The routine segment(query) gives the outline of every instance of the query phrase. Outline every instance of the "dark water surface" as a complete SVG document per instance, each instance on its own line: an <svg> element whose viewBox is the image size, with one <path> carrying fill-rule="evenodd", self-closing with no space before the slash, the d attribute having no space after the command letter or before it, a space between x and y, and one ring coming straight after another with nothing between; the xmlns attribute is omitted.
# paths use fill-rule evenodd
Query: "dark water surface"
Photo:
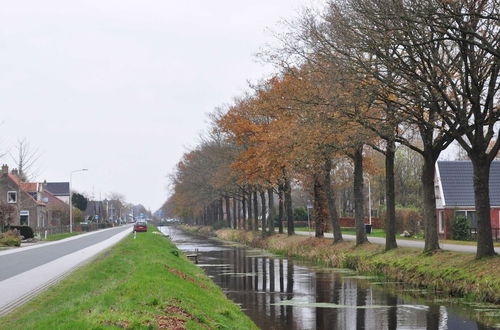
<svg viewBox="0 0 500 330"><path fill-rule="evenodd" d="M242 310L262 329L457 329L496 329L476 321L483 307L466 307L439 300L424 291L408 288L403 283L386 282L368 277L360 276L355 272L343 269L322 268L275 256L260 250L192 235L170 227L161 227L162 232L168 235L180 250L188 254L198 249L199 265L223 290L229 298L241 306ZM498 314L499 309L491 311Z"/></svg>

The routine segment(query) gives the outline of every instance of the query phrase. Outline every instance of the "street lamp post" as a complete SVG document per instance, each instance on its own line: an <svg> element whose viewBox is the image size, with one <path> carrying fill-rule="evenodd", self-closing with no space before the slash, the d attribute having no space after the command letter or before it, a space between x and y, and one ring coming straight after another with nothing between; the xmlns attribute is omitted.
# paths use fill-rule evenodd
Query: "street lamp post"
<svg viewBox="0 0 500 330"><path fill-rule="evenodd" d="M368 182L368 205L369 221L370 226L372 223L372 211L371 194L371 184L369 176L365 176L365 178Z"/></svg>
<svg viewBox="0 0 500 330"><path fill-rule="evenodd" d="M70 193L69 197L70 215L70 233L74 232L73 231L73 214L72 195L72 176L74 173L88 171L88 169L83 168L85 169L81 169L75 170L70 172L69 189L69 193Z"/></svg>
<svg viewBox="0 0 500 330"><path fill-rule="evenodd" d="M310 200L308 200L306 205L308 221L308 228L309 236L311 236L311 231L310 216L310 212L309 210L313 208L313 206Z"/></svg>

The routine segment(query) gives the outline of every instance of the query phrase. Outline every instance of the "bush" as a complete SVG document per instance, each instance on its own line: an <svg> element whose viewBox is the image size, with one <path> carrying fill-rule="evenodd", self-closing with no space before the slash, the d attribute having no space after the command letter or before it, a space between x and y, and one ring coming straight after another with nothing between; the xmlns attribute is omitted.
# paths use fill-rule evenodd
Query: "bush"
<svg viewBox="0 0 500 330"><path fill-rule="evenodd" d="M299 206L294 208L293 213L294 220L301 221L307 221L308 218L307 211L304 207Z"/></svg>
<svg viewBox="0 0 500 330"><path fill-rule="evenodd" d="M21 233L19 234L25 238L23 239L27 239L34 238L34 233L32 228L28 226L9 226L8 229L16 229Z"/></svg>
<svg viewBox="0 0 500 330"><path fill-rule="evenodd" d="M452 236L453 240L462 240L466 241L471 239L470 227L469 220L464 216L458 216L453 220L452 227L453 234Z"/></svg>
<svg viewBox="0 0 500 330"><path fill-rule="evenodd" d="M403 233L401 232L407 231L413 236L419 234L422 230L423 217L422 216L422 211L419 209L411 207L396 207L396 229L398 233ZM382 220L381 225L385 223L387 217L386 210L383 210L381 220Z"/></svg>
<svg viewBox="0 0 500 330"><path fill-rule="evenodd" d="M215 222L212 226L214 230L218 230L224 228L225 226L225 222L223 221L218 221L216 222Z"/></svg>
<svg viewBox="0 0 500 330"><path fill-rule="evenodd" d="M21 239L18 237L2 237L4 238L0 238L0 246L15 246L19 247L21 244Z"/></svg>
<svg viewBox="0 0 500 330"><path fill-rule="evenodd" d="M11 230L4 233L0 234L0 246L20 246L21 242L21 238L17 230Z"/></svg>

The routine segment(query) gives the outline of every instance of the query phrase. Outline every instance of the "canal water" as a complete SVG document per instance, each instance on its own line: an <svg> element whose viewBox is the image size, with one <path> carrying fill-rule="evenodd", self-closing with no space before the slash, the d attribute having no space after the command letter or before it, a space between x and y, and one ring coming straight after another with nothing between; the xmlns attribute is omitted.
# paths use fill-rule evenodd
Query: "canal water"
<svg viewBox="0 0 500 330"><path fill-rule="evenodd" d="M187 254L191 254L198 250L198 264L226 294L229 298L241 306L242 310L262 329L413 329L499 329L492 325L488 326L475 320L488 313L498 314L499 310L491 307L454 305L427 292L406 286L402 283L389 282L379 279L360 275L348 269L323 268L272 255L263 250L245 247L240 245L192 235L171 227L160 227L161 231L170 237L180 250Z"/></svg>

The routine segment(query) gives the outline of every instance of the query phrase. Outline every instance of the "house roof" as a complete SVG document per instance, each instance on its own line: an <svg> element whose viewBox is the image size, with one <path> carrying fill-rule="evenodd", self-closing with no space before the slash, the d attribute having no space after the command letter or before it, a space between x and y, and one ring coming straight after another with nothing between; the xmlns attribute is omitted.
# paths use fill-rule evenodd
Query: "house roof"
<svg viewBox="0 0 500 330"><path fill-rule="evenodd" d="M27 192L38 192L38 183L30 182L22 182L20 183L21 189L22 189Z"/></svg>
<svg viewBox="0 0 500 330"><path fill-rule="evenodd" d="M26 191L23 186L26 183L22 183L17 176L11 173L7 173L9 174L6 174L8 178L14 182L14 183L20 187L22 192L28 196L35 204L43 206L46 206L46 204L35 199L29 192L30 191Z"/></svg>
<svg viewBox="0 0 500 330"><path fill-rule="evenodd" d="M46 182L44 186L45 190L49 191L51 193L56 196L69 196L70 194L69 186L69 182Z"/></svg>
<svg viewBox="0 0 500 330"><path fill-rule="evenodd" d="M46 203L49 205L59 205L62 207L68 208L69 210L69 205L59 199L54 195L53 194L46 190L44 190L43 193L44 197L46 197L48 202Z"/></svg>
<svg viewBox="0 0 500 330"><path fill-rule="evenodd" d="M473 181L473 169L471 161L438 161L437 163L441 185L444 197L444 202L446 207L471 206L475 205ZM490 204L493 206L500 206L500 161L493 161L491 165L489 186L490 190Z"/></svg>

